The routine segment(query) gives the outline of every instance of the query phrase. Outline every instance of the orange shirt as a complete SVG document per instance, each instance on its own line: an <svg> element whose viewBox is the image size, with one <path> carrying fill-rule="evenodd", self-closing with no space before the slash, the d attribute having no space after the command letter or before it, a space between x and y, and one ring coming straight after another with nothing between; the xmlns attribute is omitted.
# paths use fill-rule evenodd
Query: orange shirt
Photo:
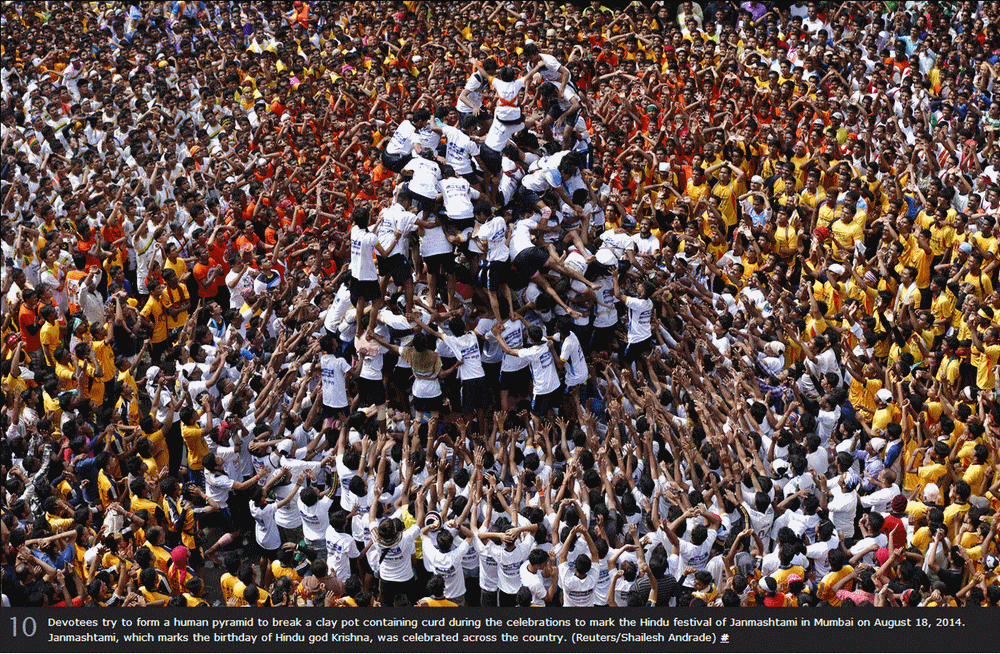
<svg viewBox="0 0 1000 654"><path fill-rule="evenodd" d="M36 352L41 346L40 335L37 329L33 335L26 328L35 326L38 319L37 311L30 309L22 303L19 310L18 317L18 327L21 334L21 338L24 344L23 349L27 352Z"/></svg>
<svg viewBox="0 0 1000 654"><path fill-rule="evenodd" d="M211 284L206 287L201 284L202 281L207 279L210 269L214 266L196 263L193 269L193 276L199 281L198 290L199 297L206 298L212 298L217 294L220 279L220 275L216 275Z"/></svg>

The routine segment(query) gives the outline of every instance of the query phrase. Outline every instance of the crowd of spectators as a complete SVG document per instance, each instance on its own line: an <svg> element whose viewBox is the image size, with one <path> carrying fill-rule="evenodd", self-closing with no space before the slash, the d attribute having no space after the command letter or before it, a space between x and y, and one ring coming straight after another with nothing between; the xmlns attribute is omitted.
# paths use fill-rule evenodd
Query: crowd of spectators
<svg viewBox="0 0 1000 654"><path fill-rule="evenodd" d="M637 2L613 7L545 2L28 2L4 2L2 18L2 412L2 586L4 606L394 606L998 606L1000 490L999 96L1000 6L991 2Z"/></svg>

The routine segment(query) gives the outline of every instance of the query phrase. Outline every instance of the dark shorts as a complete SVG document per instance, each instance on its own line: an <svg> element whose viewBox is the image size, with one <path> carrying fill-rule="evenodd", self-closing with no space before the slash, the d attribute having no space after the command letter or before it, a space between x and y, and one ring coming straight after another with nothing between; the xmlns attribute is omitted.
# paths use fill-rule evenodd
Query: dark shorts
<svg viewBox="0 0 1000 654"><path fill-rule="evenodd" d="M513 261L514 267L525 286L537 272L543 268L547 262L549 257L549 253L537 247L533 246L521 251Z"/></svg>
<svg viewBox="0 0 1000 654"><path fill-rule="evenodd" d="M411 200L419 212L420 209L429 213L433 211L438 202L436 198L430 198L410 190L409 193Z"/></svg>
<svg viewBox="0 0 1000 654"><path fill-rule="evenodd" d="M477 409L488 409L489 390L485 378L476 378L478 379L465 380L461 382L461 396L462 414L468 414L474 413Z"/></svg>
<svg viewBox="0 0 1000 654"><path fill-rule="evenodd" d="M544 418L550 410L559 407L562 401L563 391L563 387L561 386L550 393L534 396L532 402L531 411L534 415Z"/></svg>
<svg viewBox="0 0 1000 654"><path fill-rule="evenodd" d="M451 274L454 272L455 258L455 254L442 254L424 257L424 262L427 268L428 274L436 275L447 274Z"/></svg>
<svg viewBox="0 0 1000 654"><path fill-rule="evenodd" d="M331 419L336 418L347 419L349 407L331 407L324 404L322 408L322 415L323 419Z"/></svg>
<svg viewBox="0 0 1000 654"><path fill-rule="evenodd" d="M412 276L410 264L402 254L397 254L387 258L379 257L377 261L378 274L383 277L390 276L394 284L398 287L403 287L407 280L412 280Z"/></svg>
<svg viewBox="0 0 1000 654"><path fill-rule="evenodd" d="M367 407L373 405L383 405L386 401L386 394L383 380L370 380L362 378L357 378L358 390L358 395L360 399L360 408Z"/></svg>
<svg viewBox="0 0 1000 654"><path fill-rule="evenodd" d="M269 561L273 561L276 560L280 552L280 548L270 549L266 549L260 546L260 544L253 540L250 552L250 560L253 561L255 559L263 558Z"/></svg>
<svg viewBox="0 0 1000 654"><path fill-rule="evenodd" d="M652 349L654 342L652 338L650 338L640 342L626 345L625 349L623 353L621 362L623 366L628 366L635 362L640 360Z"/></svg>
<svg viewBox="0 0 1000 654"><path fill-rule="evenodd" d="M382 155L382 165L387 169L395 173L400 173L413 156L409 155L390 154L383 150Z"/></svg>
<svg viewBox="0 0 1000 654"><path fill-rule="evenodd" d="M412 400L412 407L419 413L430 413L439 412L442 410L443 402L443 395L432 398L420 398L414 397Z"/></svg>
<svg viewBox="0 0 1000 654"><path fill-rule="evenodd" d="M502 361L498 361L492 363L483 361L482 364L486 377L488 387L492 389L496 388L499 383Z"/></svg>
<svg viewBox="0 0 1000 654"><path fill-rule="evenodd" d="M610 350L615 336L616 326L610 326L608 327L597 327L593 328L592 336L589 342L589 349L593 352L602 352Z"/></svg>
<svg viewBox="0 0 1000 654"><path fill-rule="evenodd" d="M558 119L566 111L559 106L558 102L555 102L548 110L546 114L554 120ZM576 124L579 113L579 108L577 111L569 115L563 123L564 128L567 125L571 127Z"/></svg>
<svg viewBox="0 0 1000 654"><path fill-rule="evenodd" d="M518 371L509 371L501 372L500 379L500 389L513 393L519 396L527 395L527 391L530 386L531 379L530 370L530 366L526 366Z"/></svg>
<svg viewBox="0 0 1000 654"><path fill-rule="evenodd" d="M368 302L373 302L381 297L381 290L378 281L363 281L357 280L352 277L350 281L350 297L352 305L357 305L359 299L363 299Z"/></svg>
<svg viewBox="0 0 1000 654"><path fill-rule="evenodd" d="M524 214L530 214L537 210L537 206L540 201L540 196L534 191L523 186L519 186L515 192L511 202L514 209Z"/></svg>
<svg viewBox="0 0 1000 654"><path fill-rule="evenodd" d="M479 273L479 284L493 291L497 291L507 284L507 280L510 272L510 263L508 259L503 261L484 261Z"/></svg>
<svg viewBox="0 0 1000 654"><path fill-rule="evenodd" d="M498 152L487 146L483 145L480 149L480 154L481 160L491 174L495 175L501 173L502 169L502 153Z"/></svg>
<svg viewBox="0 0 1000 654"><path fill-rule="evenodd" d="M492 591L481 589L480 603L484 607L498 607L498 590L492 590Z"/></svg>
<svg viewBox="0 0 1000 654"><path fill-rule="evenodd" d="M474 171L469 173L461 174L462 177L468 181L471 186L477 186L480 181L480 176Z"/></svg>

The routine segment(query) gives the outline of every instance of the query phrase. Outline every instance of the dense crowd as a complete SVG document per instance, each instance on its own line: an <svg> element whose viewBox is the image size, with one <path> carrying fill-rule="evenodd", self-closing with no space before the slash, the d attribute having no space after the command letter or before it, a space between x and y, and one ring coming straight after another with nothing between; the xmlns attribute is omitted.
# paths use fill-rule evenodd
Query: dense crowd
<svg viewBox="0 0 1000 654"><path fill-rule="evenodd" d="M4 606L370 606L998 606L1000 267L1000 97L993 98L1000 62L1000 7L991 2L632 3L622 8L542 2L173 2L5 2L2 17L2 458L2 586Z"/></svg>

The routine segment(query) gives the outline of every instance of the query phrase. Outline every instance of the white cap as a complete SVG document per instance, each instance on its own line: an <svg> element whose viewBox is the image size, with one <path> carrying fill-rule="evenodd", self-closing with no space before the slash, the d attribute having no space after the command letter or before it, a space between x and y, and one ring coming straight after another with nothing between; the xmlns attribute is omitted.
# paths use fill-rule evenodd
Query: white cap
<svg viewBox="0 0 1000 654"><path fill-rule="evenodd" d="M761 176L757 175L754 175L751 179L751 183L764 184L764 180Z"/></svg>
<svg viewBox="0 0 1000 654"><path fill-rule="evenodd" d="M838 275L842 275L846 272L844 266L837 264L833 264L828 267L828 272Z"/></svg>
<svg viewBox="0 0 1000 654"><path fill-rule="evenodd" d="M871 439L870 443L874 452L878 453L884 448L886 444L886 440L880 437L876 437Z"/></svg>
<svg viewBox="0 0 1000 654"><path fill-rule="evenodd" d="M259 167L263 167L267 165L267 159L262 157L257 160L257 161L256 165Z"/></svg>
<svg viewBox="0 0 1000 654"><path fill-rule="evenodd" d="M418 63L422 61L422 57L419 55L414 55L411 59L413 63Z"/></svg>
<svg viewBox="0 0 1000 654"><path fill-rule="evenodd" d="M877 391L876 396L878 399L885 403L889 403L893 397L892 392L884 388Z"/></svg>

